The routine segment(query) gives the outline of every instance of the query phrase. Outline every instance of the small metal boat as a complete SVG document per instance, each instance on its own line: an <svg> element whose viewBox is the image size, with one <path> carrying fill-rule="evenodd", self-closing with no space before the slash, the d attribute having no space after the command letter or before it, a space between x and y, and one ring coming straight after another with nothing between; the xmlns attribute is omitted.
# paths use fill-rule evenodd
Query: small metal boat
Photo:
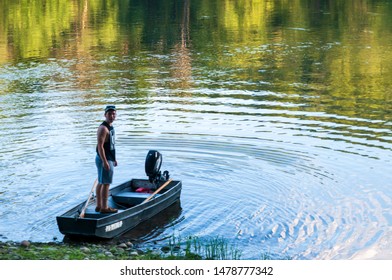
<svg viewBox="0 0 392 280"><path fill-rule="evenodd" d="M58 227L61 233L68 236L78 236L104 238L110 239L120 235L132 229L142 222L147 220L156 215L180 199L182 185L181 181L171 180L167 171L162 174L159 170L162 162L162 157L159 152L153 150L148 153L145 166L147 175L150 179L133 179L110 189L109 194L108 203L109 207L118 209L118 213L101 213L95 211L95 199L87 200L80 203L60 216L56 217Z"/></svg>

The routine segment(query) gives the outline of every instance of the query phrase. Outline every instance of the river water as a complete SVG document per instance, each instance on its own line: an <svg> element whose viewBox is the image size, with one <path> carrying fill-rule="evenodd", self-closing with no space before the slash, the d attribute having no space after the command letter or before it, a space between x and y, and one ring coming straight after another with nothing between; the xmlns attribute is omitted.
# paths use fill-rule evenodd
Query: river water
<svg viewBox="0 0 392 280"><path fill-rule="evenodd" d="M271 1L206 1L114 1L109 0L71 1L27 1L23 4L5 0L0 2L0 115L2 126L0 133L0 241L30 239L44 242L63 239L57 228L55 217L87 197L96 176L94 163L97 127L104 118L102 109L108 104L115 104L119 110L115 124L119 165L115 171L114 185L132 178L144 178L144 160L149 149L158 149L163 155L162 170L169 170L172 178L182 180L183 188L180 203L141 229L137 237L145 245L162 244L174 236L223 237L242 251L242 259L260 259L265 252L274 258L313 259L392 259L392 114L392 4L388 1Z"/></svg>

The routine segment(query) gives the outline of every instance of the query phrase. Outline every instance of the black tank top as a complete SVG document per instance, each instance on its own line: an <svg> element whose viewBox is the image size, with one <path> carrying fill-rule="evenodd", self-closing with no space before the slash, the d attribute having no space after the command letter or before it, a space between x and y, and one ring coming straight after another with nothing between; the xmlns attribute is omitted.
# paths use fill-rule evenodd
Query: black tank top
<svg viewBox="0 0 392 280"><path fill-rule="evenodd" d="M108 128L109 132L109 141L104 143L104 149L105 155L107 160L114 161L116 160L115 147L115 134L114 127L109 125L105 120L101 125L103 125ZM98 154L98 146L96 149L96 150Z"/></svg>

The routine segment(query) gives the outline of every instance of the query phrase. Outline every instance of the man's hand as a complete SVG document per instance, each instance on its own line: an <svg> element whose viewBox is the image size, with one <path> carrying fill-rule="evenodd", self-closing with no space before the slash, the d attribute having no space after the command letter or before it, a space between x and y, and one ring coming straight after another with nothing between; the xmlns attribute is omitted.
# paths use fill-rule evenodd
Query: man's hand
<svg viewBox="0 0 392 280"><path fill-rule="evenodd" d="M108 172L110 170L110 166L107 160L106 160L103 165L103 166Z"/></svg>

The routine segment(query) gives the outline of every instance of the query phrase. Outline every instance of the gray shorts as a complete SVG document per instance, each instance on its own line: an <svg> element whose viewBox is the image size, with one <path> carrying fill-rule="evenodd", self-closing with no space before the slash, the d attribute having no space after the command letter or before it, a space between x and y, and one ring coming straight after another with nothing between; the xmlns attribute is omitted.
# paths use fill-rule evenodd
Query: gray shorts
<svg viewBox="0 0 392 280"><path fill-rule="evenodd" d="M101 184L112 184L113 179L113 175L114 165L113 161L108 161L110 168L109 172L108 170L107 170L103 167L103 163L99 155L97 155L95 161L97 167L98 175L98 183Z"/></svg>

